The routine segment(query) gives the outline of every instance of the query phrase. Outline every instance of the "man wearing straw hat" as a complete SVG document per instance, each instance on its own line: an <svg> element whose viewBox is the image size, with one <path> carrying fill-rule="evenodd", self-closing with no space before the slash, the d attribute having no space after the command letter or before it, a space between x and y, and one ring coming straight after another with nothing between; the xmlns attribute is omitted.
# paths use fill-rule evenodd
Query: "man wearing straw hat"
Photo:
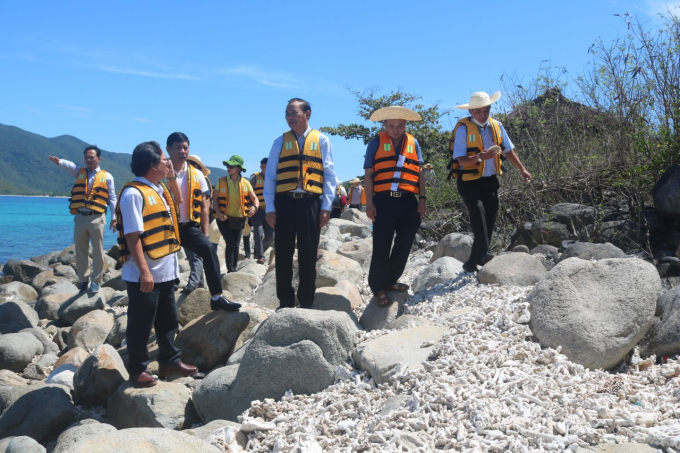
<svg viewBox="0 0 680 453"><path fill-rule="evenodd" d="M411 134L405 133L406 121L421 121L420 115L410 109L399 106L390 106L378 110L371 115L371 121L382 121L385 131L380 133L368 144L364 166L365 172L366 214L373 222L373 250L368 279L369 285L380 307L388 307L392 302L387 295L387 291L407 292L409 286L398 282L404 270L412 244L426 209L425 185L421 167L423 160L418 142Z"/></svg>
<svg viewBox="0 0 680 453"><path fill-rule="evenodd" d="M468 272L477 272L477 265L482 266L495 257L490 251L490 242L499 207L498 190L500 185L496 175L501 175L503 171L502 162L507 159L521 172L522 179L527 183L532 182L532 176L525 168L514 151L514 147L501 123L490 117L491 105L502 97L499 91L490 96L485 92L472 93L469 103L457 106L458 109L468 109L470 116L459 120L454 129L451 141L452 159L453 166L452 173L457 175L457 189L468 210L474 236L474 240L470 256L463 265L463 269Z"/></svg>
<svg viewBox="0 0 680 453"><path fill-rule="evenodd" d="M336 192L336 182L331 143L327 136L309 127L311 107L307 101L294 97L288 102L285 112L285 118L291 130L278 137L274 142L270 151L265 178L264 193L267 221L275 230L275 248L277 295L281 308L294 307L296 295L292 286L293 270L293 258L297 241L299 272L299 283L297 298L302 308L310 308L313 303L316 286L316 263L321 229L329 222L332 203Z"/></svg>
<svg viewBox="0 0 680 453"><path fill-rule="evenodd" d="M365 194L364 189L361 185L361 182L359 178L355 178L350 181L351 187L350 185L349 193L347 198L349 208L353 208L362 211L365 198Z"/></svg>
<svg viewBox="0 0 680 453"><path fill-rule="evenodd" d="M186 294L193 292L196 288L201 288L205 286L203 271L203 261L201 257L193 252L189 249L185 248L186 256L190 266L190 273L187 284L183 291ZM204 200L212 200L212 188L211 183L208 177L211 172L202 162L199 156L195 155L191 155L186 158L188 164L201 171L205 177L208 188L208 190L203 193ZM217 244L213 243L213 248L216 248ZM212 218L209 218L209 223L212 222Z"/></svg>

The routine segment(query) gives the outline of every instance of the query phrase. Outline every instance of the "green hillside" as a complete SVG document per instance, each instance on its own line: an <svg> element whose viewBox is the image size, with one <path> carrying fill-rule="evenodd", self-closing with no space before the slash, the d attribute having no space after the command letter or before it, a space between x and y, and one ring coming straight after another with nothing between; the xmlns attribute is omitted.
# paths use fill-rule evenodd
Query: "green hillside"
<svg viewBox="0 0 680 453"><path fill-rule="evenodd" d="M0 124L0 160L3 164L0 168L0 195L69 195L73 184L73 177L49 161L48 156L52 155L69 160L79 165L83 163L83 150L88 144L75 137L67 135L51 138L44 137L15 127ZM102 151L101 167L113 175L117 190L134 177L129 168L131 154ZM225 169L210 167L213 184L219 177L228 175Z"/></svg>

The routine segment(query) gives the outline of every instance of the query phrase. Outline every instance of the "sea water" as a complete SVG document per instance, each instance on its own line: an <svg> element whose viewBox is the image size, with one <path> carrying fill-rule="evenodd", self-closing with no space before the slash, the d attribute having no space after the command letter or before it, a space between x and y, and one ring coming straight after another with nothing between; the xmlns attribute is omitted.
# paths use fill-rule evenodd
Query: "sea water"
<svg viewBox="0 0 680 453"><path fill-rule="evenodd" d="M68 198L8 196L0 195L0 265L11 259L25 259L55 251L60 251L73 244L74 215L70 214ZM109 228L111 215L108 211L104 240L105 251L117 243L117 233L113 233Z"/></svg>

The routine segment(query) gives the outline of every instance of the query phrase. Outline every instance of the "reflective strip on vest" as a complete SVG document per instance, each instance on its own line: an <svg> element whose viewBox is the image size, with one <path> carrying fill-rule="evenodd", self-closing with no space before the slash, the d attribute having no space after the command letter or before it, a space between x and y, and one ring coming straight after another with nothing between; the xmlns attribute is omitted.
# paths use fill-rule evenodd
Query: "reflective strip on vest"
<svg viewBox="0 0 680 453"><path fill-rule="evenodd" d="M373 169L373 182L374 192L393 191L392 184L397 183L398 190L414 193L419 193L420 164L417 159L417 155L414 155L415 147L415 138L410 134L406 134L402 140L401 154L404 158L404 162L402 166L398 168L398 158L392 150L392 140L386 132L380 132L378 136L380 143L374 156ZM399 177L395 177L396 173L400 173Z"/></svg>

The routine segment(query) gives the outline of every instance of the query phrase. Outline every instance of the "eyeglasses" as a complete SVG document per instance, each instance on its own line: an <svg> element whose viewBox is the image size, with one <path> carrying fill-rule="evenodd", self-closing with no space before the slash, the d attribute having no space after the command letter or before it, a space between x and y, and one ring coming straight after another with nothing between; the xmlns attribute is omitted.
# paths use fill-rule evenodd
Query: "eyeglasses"
<svg viewBox="0 0 680 453"><path fill-rule="evenodd" d="M226 165L227 169L231 169L235 167L231 165Z"/></svg>

